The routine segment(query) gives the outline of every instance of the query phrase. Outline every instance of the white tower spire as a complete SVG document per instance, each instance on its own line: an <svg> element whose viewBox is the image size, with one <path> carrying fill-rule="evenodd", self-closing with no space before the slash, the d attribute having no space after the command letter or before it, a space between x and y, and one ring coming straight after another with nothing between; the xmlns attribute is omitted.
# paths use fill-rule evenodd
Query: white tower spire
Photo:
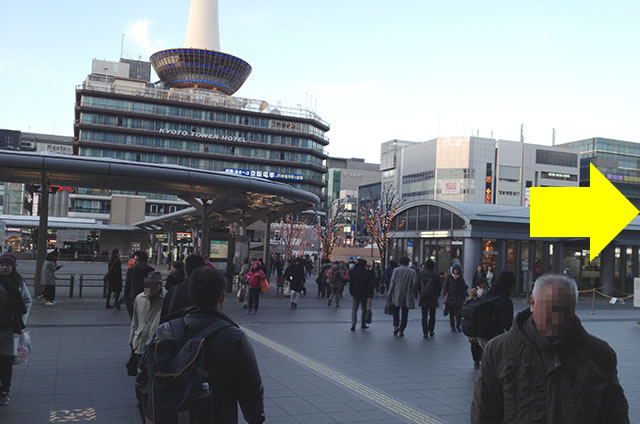
<svg viewBox="0 0 640 424"><path fill-rule="evenodd" d="M184 48L196 48L210 50L220 51L219 29L218 10L218 0L191 0L189 18L187 29L185 44Z"/></svg>

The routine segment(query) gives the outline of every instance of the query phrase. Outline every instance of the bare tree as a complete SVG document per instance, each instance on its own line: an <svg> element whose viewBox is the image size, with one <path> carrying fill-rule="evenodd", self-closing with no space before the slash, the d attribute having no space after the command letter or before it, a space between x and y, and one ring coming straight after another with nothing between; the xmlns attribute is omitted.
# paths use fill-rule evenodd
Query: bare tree
<svg viewBox="0 0 640 424"><path fill-rule="evenodd" d="M334 210L326 209L326 218L324 227L316 210L316 222L314 226L321 248L322 257L330 260L331 256L339 237L340 229L340 225L346 213L346 210L343 199L339 199L336 203Z"/></svg>
<svg viewBox="0 0 640 424"><path fill-rule="evenodd" d="M370 202L360 208L363 216L364 222L373 240L376 244L379 251L380 257L384 262L386 268L386 254L390 237L396 232L392 230L392 224L402 202L397 196L393 186L388 186L383 189L379 200ZM404 219L398 223L397 229L403 227L405 223Z"/></svg>
<svg viewBox="0 0 640 424"><path fill-rule="evenodd" d="M295 246L299 246L301 243L301 236L306 227L307 223L306 219L300 222L296 222L295 218L290 214L284 216L281 222L281 238L284 248L285 259L289 260L293 258L293 250Z"/></svg>

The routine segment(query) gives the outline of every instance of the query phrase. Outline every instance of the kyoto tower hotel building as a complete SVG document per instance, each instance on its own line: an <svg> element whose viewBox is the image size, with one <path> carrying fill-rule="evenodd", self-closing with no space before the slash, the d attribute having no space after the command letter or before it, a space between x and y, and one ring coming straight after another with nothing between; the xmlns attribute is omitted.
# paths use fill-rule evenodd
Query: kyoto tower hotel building
<svg viewBox="0 0 640 424"><path fill-rule="evenodd" d="M159 51L151 56L150 61L160 80L155 83L114 75L106 67L103 75L96 67L84 83L76 88L75 121L73 146L75 154L84 156L111 157L135 161L171 164L259 177L286 182L325 198L325 147L330 142L325 135L330 126L313 112L305 109L274 106L265 101L233 96L251 73L252 68L245 60L220 51L218 23L218 2L214 0L191 0L185 47ZM110 207L108 198L82 189L74 197L76 202L92 200L99 211L106 212ZM183 202L170 196L153 195L154 199L175 205L163 213L175 210Z"/></svg>

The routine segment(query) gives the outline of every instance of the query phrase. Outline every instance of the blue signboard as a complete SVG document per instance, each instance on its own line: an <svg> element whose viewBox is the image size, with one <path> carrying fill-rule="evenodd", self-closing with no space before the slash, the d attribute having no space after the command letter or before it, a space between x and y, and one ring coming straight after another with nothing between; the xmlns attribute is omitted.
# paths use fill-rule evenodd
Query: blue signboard
<svg viewBox="0 0 640 424"><path fill-rule="evenodd" d="M224 171L231 174L238 175L255 177L271 179L290 180L301 181L305 178L300 174L292 174L276 172L268 171L256 170L250 170L230 168L225 168Z"/></svg>

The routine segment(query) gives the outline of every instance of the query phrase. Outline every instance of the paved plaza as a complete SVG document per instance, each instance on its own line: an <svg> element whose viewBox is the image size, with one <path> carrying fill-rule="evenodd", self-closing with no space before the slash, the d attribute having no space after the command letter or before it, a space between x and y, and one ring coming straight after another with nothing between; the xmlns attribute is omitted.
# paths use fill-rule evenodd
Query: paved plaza
<svg viewBox="0 0 640 424"><path fill-rule="evenodd" d="M315 297L316 286L312 281L297 310L290 310L288 300L272 292L262 298L259 313L249 316L234 297L227 300L224 310L248 332L256 353L265 388L265 412L269 423L345 423L366 422L389 423L468 423L475 374L467 337L449 331L448 321L439 312L435 338L423 340L418 310L411 311L409 325L403 338L392 336L391 317L382 314L384 298L375 298L373 320L370 329L349 331L351 299L347 295L339 309L327 306L326 300ZM4 424L27 424L81 422L124 424L140 422L135 406L134 379L127 376L124 365L130 352L127 343L129 320L125 311L106 310L99 294L90 292L82 299L67 299L66 292L61 292L56 306L34 305L28 325L34 348L31 360L26 364L15 367L10 404L0 408L0 422ZM578 312L587 331L606 340L617 351L619 376L629 402L631 422L640 422L640 326L635 322L640 316L640 309L633 309L629 301L624 305L612 305L598 301L595 314L591 314L591 300L585 298L580 301ZM526 307L522 299L514 299L516 311ZM86 265L91 270L99 265Z"/></svg>

